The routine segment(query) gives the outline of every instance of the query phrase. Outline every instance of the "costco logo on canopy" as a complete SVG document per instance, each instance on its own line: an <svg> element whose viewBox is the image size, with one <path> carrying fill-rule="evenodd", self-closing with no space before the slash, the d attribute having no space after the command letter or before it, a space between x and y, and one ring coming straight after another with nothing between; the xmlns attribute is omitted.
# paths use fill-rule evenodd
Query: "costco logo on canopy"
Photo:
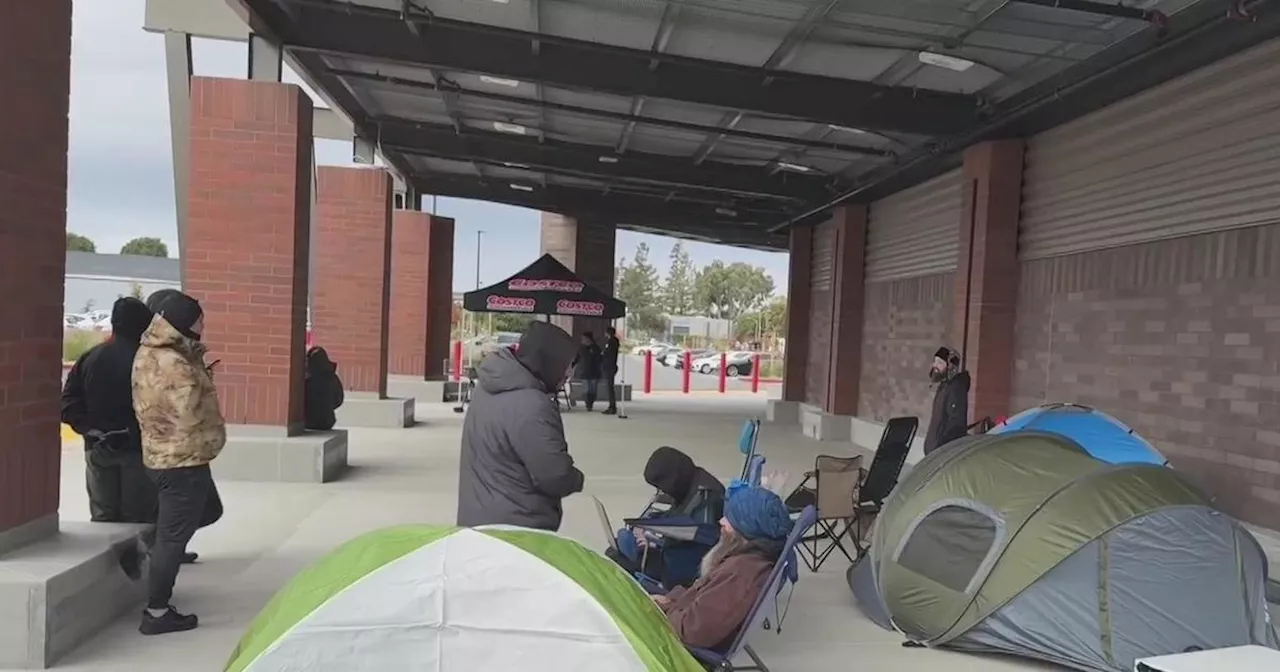
<svg viewBox="0 0 1280 672"><path fill-rule="evenodd" d="M502 295L491 295L487 297L486 304L487 309L496 311L515 312L534 312L536 308L536 301L531 298L500 296Z"/></svg>
<svg viewBox="0 0 1280 672"><path fill-rule="evenodd" d="M572 315L599 316L603 314L604 310L604 304L597 302L562 299L557 302L556 307L557 312L561 314Z"/></svg>

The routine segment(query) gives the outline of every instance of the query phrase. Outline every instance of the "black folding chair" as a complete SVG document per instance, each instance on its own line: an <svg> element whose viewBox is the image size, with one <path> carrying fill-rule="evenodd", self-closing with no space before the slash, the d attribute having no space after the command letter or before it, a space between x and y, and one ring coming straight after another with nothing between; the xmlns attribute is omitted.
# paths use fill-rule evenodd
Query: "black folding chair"
<svg viewBox="0 0 1280 672"><path fill-rule="evenodd" d="M918 429L919 421L916 416L891 418L886 425L870 467L865 474L858 491L857 505L855 509L852 535L860 559L868 550L864 544L866 533L880 511L884 501L896 487Z"/></svg>

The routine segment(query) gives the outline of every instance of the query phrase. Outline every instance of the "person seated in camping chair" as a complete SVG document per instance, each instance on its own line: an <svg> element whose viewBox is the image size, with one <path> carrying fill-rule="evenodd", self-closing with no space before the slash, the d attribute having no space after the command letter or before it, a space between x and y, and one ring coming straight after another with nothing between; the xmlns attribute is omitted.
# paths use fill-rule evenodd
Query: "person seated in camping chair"
<svg viewBox="0 0 1280 672"><path fill-rule="evenodd" d="M309 430L331 430L336 424L336 410L344 403L344 392L342 383L337 374L337 364L331 360L323 347L315 346L308 350L306 355L304 393L305 428Z"/></svg>
<svg viewBox="0 0 1280 672"><path fill-rule="evenodd" d="M725 505L725 515L720 521L720 540L701 561L701 575L689 588L677 587L663 595L654 595L653 599L685 645L723 653L732 645L734 637L743 625L781 556L793 524L785 505L776 493L758 486L746 486L731 493Z"/></svg>
<svg viewBox="0 0 1280 672"><path fill-rule="evenodd" d="M659 497L641 514L640 518L666 517L688 519L700 523L711 523L721 518L726 488L715 476L697 466L687 454L666 445L654 450L647 462L644 473L645 481L658 490ZM697 578L699 564L710 546L692 541L662 540L635 528L624 528L618 532L616 553L612 548L605 553L629 572L647 577L646 583L656 583L665 586L689 585ZM663 510L655 506L658 500L665 500L671 507Z"/></svg>

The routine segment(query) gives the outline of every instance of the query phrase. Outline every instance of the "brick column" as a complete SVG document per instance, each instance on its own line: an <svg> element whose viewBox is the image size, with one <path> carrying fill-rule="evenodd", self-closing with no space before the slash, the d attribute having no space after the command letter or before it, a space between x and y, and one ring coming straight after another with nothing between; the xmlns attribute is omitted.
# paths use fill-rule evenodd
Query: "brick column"
<svg viewBox="0 0 1280 672"><path fill-rule="evenodd" d="M861 370L865 291L864 280L867 210L865 205L841 206L833 210L832 221L836 230L836 244L833 287L832 329L830 363L825 374L829 376L828 397L825 410L834 415L853 416L857 414Z"/></svg>
<svg viewBox="0 0 1280 672"><path fill-rule="evenodd" d="M1018 286L1017 242L1023 166L1024 141L1015 139L988 142L970 147L964 154L964 179L959 261L956 276L954 339L972 376L970 421L987 416L996 417L1010 413L1013 366L1014 332Z"/></svg>
<svg viewBox="0 0 1280 672"><path fill-rule="evenodd" d="M786 339L784 361L783 390L783 401L805 402L809 351L809 326L812 303L810 286L813 237L812 226L793 226L790 230L790 243Z"/></svg>
<svg viewBox="0 0 1280 672"><path fill-rule="evenodd" d="M413 376L421 379L441 380L445 377L444 362L450 355L454 237L454 220L411 210L396 210L392 216L391 296L390 300L389 369L392 374Z"/></svg>
<svg viewBox="0 0 1280 672"><path fill-rule="evenodd" d="M56 531L60 481L59 394L61 370L62 313L65 260L68 124L71 34L71 3L66 0L51 0L43 3L0 3L0 96L5 102L3 131L5 151L0 156L0 295L4 295L7 318L0 321L0 455L0 552Z"/></svg>
<svg viewBox="0 0 1280 672"><path fill-rule="evenodd" d="M229 423L284 427L293 435L303 428L303 386L310 235L312 148L312 105L308 96L295 84L196 77L191 82L191 180L187 254L183 259L187 290L203 303L206 316L206 338L211 360L220 360L216 376L223 411Z"/></svg>
<svg viewBox="0 0 1280 672"><path fill-rule="evenodd" d="M316 345L322 346L339 365L339 372L346 391L372 393L385 398L388 367L388 333L393 179L385 168L321 166L317 171L317 216L313 286L312 327Z"/></svg>
<svg viewBox="0 0 1280 672"><path fill-rule="evenodd" d="M594 222L584 222L557 214L543 212L541 219L541 254L549 253L578 275L583 282L609 295L613 295L616 258L616 225ZM610 321L596 318L578 317L555 317L553 322L577 338L585 331L593 331L598 341L603 341L605 327L610 326Z"/></svg>

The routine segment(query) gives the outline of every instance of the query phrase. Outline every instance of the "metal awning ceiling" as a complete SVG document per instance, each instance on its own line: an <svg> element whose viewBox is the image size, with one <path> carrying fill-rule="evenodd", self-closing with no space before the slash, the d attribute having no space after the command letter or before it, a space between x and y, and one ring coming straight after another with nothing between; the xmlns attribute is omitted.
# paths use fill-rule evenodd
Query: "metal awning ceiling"
<svg viewBox="0 0 1280 672"><path fill-rule="evenodd" d="M310 80L354 121L357 134L378 145L391 166L424 193L492 201L616 223L625 227L750 246L785 248L784 225L809 217L842 198L871 199L954 166L955 152L974 140L1051 125L1280 32L1272 16L1258 21L1228 17L1230 8L1253 12L1273 1L1147 0L1120 6L1109 0L363 0L229 0L245 10L252 29L285 45Z"/></svg>

